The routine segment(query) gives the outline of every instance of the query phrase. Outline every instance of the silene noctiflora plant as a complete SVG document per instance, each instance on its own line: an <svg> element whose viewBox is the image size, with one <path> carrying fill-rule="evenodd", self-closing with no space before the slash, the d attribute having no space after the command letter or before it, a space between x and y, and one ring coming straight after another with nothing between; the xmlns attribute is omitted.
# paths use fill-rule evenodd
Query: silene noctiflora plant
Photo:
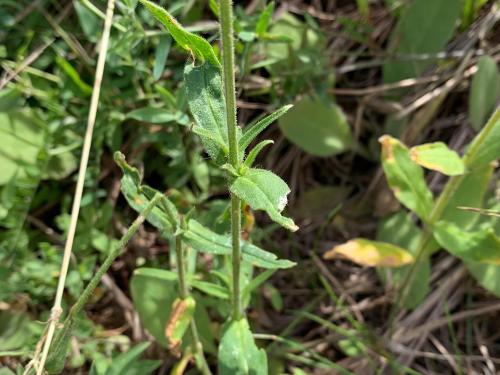
<svg viewBox="0 0 500 375"><path fill-rule="evenodd" d="M282 215L290 189L282 179L270 171L252 167L259 152L273 141L264 140L247 152L253 140L266 128L291 107L286 106L243 130L237 125L235 87L232 4L230 0L220 0L218 8L222 49L222 63L211 44L201 37L185 30L165 9L147 0L139 1L168 31L177 43L190 57L184 69L184 82L187 101L194 120L192 131L199 136L206 151L215 164L226 172L230 195L230 234L220 234L195 219L194 209L186 213L174 203L175 199L141 183L138 171L129 165L121 153L115 153L115 160L122 170L121 189L130 206L161 232L175 250L175 270L144 268L137 269L131 281L132 295L143 324L158 342L184 358L193 356L200 373L211 374L204 354L217 354L219 374L268 374L266 352L257 347L244 312L250 301L251 292L266 280L276 269L293 267L293 262L281 259L241 238L242 209L264 210L273 221L292 231L299 229L292 220ZM218 334L219 343L217 348L206 311L206 297L221 300L217 308L228 317ZM215 278L202 280L195 272L197 253L210 253L214 257L212 274ZM268 269L256 277L252 277L254 267Z"/></svg>

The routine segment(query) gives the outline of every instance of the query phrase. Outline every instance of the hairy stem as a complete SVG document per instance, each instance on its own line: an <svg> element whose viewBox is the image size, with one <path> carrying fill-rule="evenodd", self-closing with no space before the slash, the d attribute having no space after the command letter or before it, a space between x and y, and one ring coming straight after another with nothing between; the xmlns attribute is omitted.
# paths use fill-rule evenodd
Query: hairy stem
<svg viewBox="0 0 500 375"><path fill-rule="evenodd" d="M233 167L237 170L239 166L237 131L234 62L233 22L232 5L232 0L219 0L222 47L223 75L227 126L228 130L229 152L229 161ZM240 285L241 263L240 234L241 230L241 208L240 199L231 193L231 222L232 244L232 320L238 320L243 316Z"/></svg>

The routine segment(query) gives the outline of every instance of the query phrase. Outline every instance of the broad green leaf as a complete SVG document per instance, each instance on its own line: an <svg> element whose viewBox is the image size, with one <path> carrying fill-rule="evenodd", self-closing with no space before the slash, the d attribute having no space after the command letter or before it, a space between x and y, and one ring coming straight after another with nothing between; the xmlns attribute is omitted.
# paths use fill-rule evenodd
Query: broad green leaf
<svg viewBox="0 0 500 375"><path fill-rule="evenodd" d="M471 149L475 150L473 154L469 156L465 162L468 169L473 169L482 166L500 158L500 147L498 147L500 140L500 106L498 106L483 129L474 139L469 147ZM488 134L484 133L488 128Z"/></svg>
<svg viewBox="0 0 500 375"><path fill-rule="evenodd" d="M165 328L165 335L169 344L169 350L177 351L182 341L182 339L189 326L195 310L196 302L192 297L189 296L183 299L177 297L173 303L171 308L171 312Z"/></svg>
<svg viewBox="0 0 500 375"><path fill-rule="evenodd" d="M128 113L125 117L140 121L147 122L155 124L161 124L175 121L182 125L188 125L189 121L188 116L180 111L173 111L159 108L147 107L136 109Z"/></svg>
<svg viewBox="0 0 500 375"><path fill-rule="evenodd" d="M153 69L153 79L156 81L161 78L163 73L170 49L171 45L172 38L168 35L163 35L165 36L161 36L155 53L155 61Z"/></svg>
<svg viewBox="0 0 500 375"><path fill-rule="evenodd" d="M454 151L449 149L445 143L441 142L437 142L433 143L425 144L413 147L410 150L411 159L416 163L428 169L434 170L449 176L460 175L464 173L465 169L464 163L458 154Z"/></svg>
<svg viewBox="0 0 500 375"><path fill-rule="evenodd" d="M500 265L500 240L491 228L485 228L474 231L465 231L461 228L448 222L440 221L433 227L433 234L438 243L444 248L452 254L465 260Z"/></svg>
<svg viewBox="0 0 500 375"><path fill-rule="evenodd" d="M433 205L433 199L432 194L427 186L422 168L411 160L409 149L398 140L392 137L385 135L379 139L382 145L382 164L389 186L399 201L409 209L415 212L421 219L426 220L431 212Z"/></svg>
<svg viewBox="0 0 500 375"><path fill-rule="evenodd" d="M150 374L161 365L161 361L140 360L139 358L144 351L150 346L150 342L144 342L136 345L126 352L120 354L112 359L111 364L104 375L142 375Z"/></svg>
<svg viewBox="0 0 500 375"><path fill-rule="evenodd" d="M168 347L168 342L165 336L165 330L171 311L171 307L174 301L178 297L177 278L177 274L171 271L161 269L147 268L140 268L135 270L130 283L131 292L135 308L137 309L141 322L145 329L164 347ZM213 336L209 328L210 324L206 310L199 298L196 298L196 306L194 315L204 348L213 353L215 349L213 340Z"/></svg>
<svg viewBox="0 0 500 375"><path fill-rule="evenodd" d="M275 121L285 114L289 109L293 107L292 105L286 105L277 110L276 111L244 129L244 131L239 141L239 150L243 153L253 140L263 131L270 125Z"/></svg>
<svg viewBox="0 0 500 375"><path fill-rule="evenodd" d="M209 64L205 64L198 66L187 64L184 71L184 76L187 98L191 112L198 127L207 132L211 133L211 137L205 136L199 133L206 151L218 164L222 164L226 162L229 148L228 141L224 98L221 74L219 69Z"/></svg>
<svg viewBox="0 0 500 375"><path fill-rule="evenodd" d="M179 46L188 51L195 57L201 60L202 63L206 61L215 66L220 67L220 63L211 45L203 38L187 31L178 23L176 19L169 14L165 9L147 0L139 0L154 16L159 21L163 24L178 44Z"/></svg>
<svg viewBox="0 0 500 375"><path fill-rule="evenodd" d="M281 178L270 171L254 168L250 168L241 176L236 178L230 187L230 191L252 207L255 210L264 210L270 217L274 221L286 228L295 232L298 228L295 224L292 219L280 215L287 203L287 196L290 191L289 187Z"/></svg>
<svg viewBox="0 0 500 375"><path fill-rule="evenodd" d="M376 271L384 283L390 283L393 289L399 290L407 278L413 267L415 267L414 274L419 276L413 278L412 282L407 287L406 295L404 297L403 303L405 307L413 309L419 305L429 292L430 274L431 269L429 257L425 255L430 254L440 247L433 239L424 251L424 256L414 264L397 268L387 268L379 267ZM415 258L421 234L421 231L412 220L412 214L402 210L401 211L381 221L378 226L377 231L376 240L390 243L408 250Z"/></svg>
<svg viewBox="0 0 500 375"><path fill-rule="evenodd" d="M11 110L13 111L0 112L0 138L2 142L0 149L0 185L6 184L17 172L17 177L21 177L25 176L25 167L36 165L38 155L44 145L46 130L45 126L30 111L24 110Z"/></svg>
<svg viewBox="0 0 500 375"><path fill-rule="evenodd" d="M482 286L489 291L498 297L500 297L500 265L487 264L478 262L469 261L465 261L465 265L466 265L469 271L478 282Z"/></svg>
<svg viewBox="0 0 500 375"><path fill-rule="evenodd" d="M495 60L489 56L483 56L478 61L478 70L472 80L469 98L469 117L472 127L477 131L481 129L497 103L500 93L500 74Z"/></svg>
<svg viewBox="0 0 500 375"><path fill-rule="evenodd" d="M199 252L210 253L221 255L230 255L232 251L231 238L226 235L221 235L216 233L205 227L192 218L188 223L188 230L182 233L183 240L190 246ZM241 241L241 248L243 255L243 259L255 266L272 269L281 268L288 268L293 267L296 263L286 260L278 259L275 255L260 248L246 241Z"/></svg>
<svg viewBox="0 0 500 375"><path fill-rule="evenodd" d="M310 219L315 218L318 220L323 220L341 207L352 191L352 187L348 186L318 186L307 190L299 196L298 200L293 207L293 213L295 217Z"/></svg>
<svg viewBox="0 0 500 375"><path fill-rule="evenodd" d="M267 358L265 351L257 347L255 343L248 323L246 319L242 319L228 322L223 329L218 356L218 367L220 375L268 375Z"/></svg>
<svg viewBox="0 0 500 375"><path fill-rule="evenodd" d="M266 32L270 22L271 21L274 10L274 1L271 1L266 7L260 14L257 22L255 30L256 34L260 36L264 34Z"/></svg>
<svg viewBox="0 0 500 375"><path fill-rule="evenodd" d="M459 207L482 207L485 194L488 188L489 183L494 167L490 163L466 173L457 189L451 197L446 207L441 216L441 220L452 223L465 230L471 227L479 218L478 214L458 208Z"/></svg>
<svg viewBox="0 0 500 375"><path fill-rule="evenodd" d="M336 246L324 254L324 259L333 259L339 256L345 257L350 260L360 265L374 267L398 267L406 265L414 261L413 256L406 250L398 246L386 242L372 241L360 238L357 238Z"/></svg>
<svg viewBox="0 0 500 375"><path fill-rule="evenodd" d="M453 34L460 12L460 0L415 0L408 5L404 11L391 35L388 50L389 54L395 54L395 58L391 58L383 65L383 79L385 83L395 82L407 78L418 77L434 61L430 59L424 60L407 56L397 56L402 55L433 54L441 51Z"/></svg>
<svg viewBox="0 0 500 375"><path fill-rule="evenodd" d="M330 156L341 153L352 147L353 142L351 132L345 116L338 104L326 102L320 99L304 98L285 114L280 118L279 123L280 128L285 136L292 142L304 150L315 156Z"/></svg>
<svg viewBox="0 0 500 375"><path fill-rule="evenodd" d="M144 209L156 191L150 187L141 186L141 179L138 170L127 164L124 155L117 151L114 155L115 161L122 170L123 174L121 181L121 190L128 203L136 212L141 213ZM165 211L159 207L154 207L148 216L147 221L158 229L163 232L171 232L177 224ZM175 209L172 204L170 208Z"/></svg>

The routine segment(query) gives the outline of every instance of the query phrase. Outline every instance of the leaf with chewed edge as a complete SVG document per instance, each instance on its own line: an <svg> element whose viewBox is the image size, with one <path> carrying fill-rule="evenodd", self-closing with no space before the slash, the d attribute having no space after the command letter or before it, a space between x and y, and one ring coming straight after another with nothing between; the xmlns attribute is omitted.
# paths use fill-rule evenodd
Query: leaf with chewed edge
<svg viewBox="0 0 500 375"><path fill-rule="evenodd" d="M414 257L406 250L400 247L384 242L365 240L367 239L358 238L349 241L341 245L336 246L324 254L324 259L334 259L340 255L360 265L372 267L400 267L408 264L414 262Z"/></svg>

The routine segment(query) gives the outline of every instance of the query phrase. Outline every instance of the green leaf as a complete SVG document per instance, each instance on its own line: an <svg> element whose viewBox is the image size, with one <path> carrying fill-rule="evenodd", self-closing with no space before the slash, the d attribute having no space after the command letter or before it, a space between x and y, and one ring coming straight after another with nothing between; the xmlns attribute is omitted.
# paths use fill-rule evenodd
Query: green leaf
<svg viewBox="0 0 500 375"><path fill-rule="evenodd" d="M498 297L500 297L500 265L487 264L478 262L468 261L464 261L469 271L478 282L482 286L489 291Z"/></svg>
<svg viewBox="0 0 500 375"><path fill-rule="evenodd" d="M208 153L219 165L225 163L227 158L229 148L228 143L225 106L220 69L208 64L197 66L187 64L184 71L184 78L186 86L186 94L191 112L198 127L212 134L211 138L200 134L203 144Z"/></svg>
<svg viewBox="0 0 500 375"><path fill-rule="evenodd" d="M440 52L452 36L460 13L460 0L414 0L407 6L397 24L390 38L388 53L397 55L432 54ZM383 67L383 79L385 83L395 82L407 78L418 77L434 60L421 60L398 57L387 60Z"/></svg>
<svg viewBox="0 0 500 375"><path fill-rule="evenodd" d="M271 21L274 10L274 1L271 1L261 13L259 16L256 26L255 30L256 34L260 36L264 34L266 32L270 22Z"/></svg>
<svg viewBox="0 0 500 375"><path fill-rule="evenodd" d="M178 44L181 47L191 53L195 57L201 60L202 63L206 61L215 66L220 67L220 63L211 45L203 38L187 31L178 23L176 19L169 14L166 10L150 1L146 0L139 0L154 16L159 21L163 24Z"/></svg>
<svg viewBox="0 0 500 375"><path fill-rule="evenodd" d="M500 158L500 147L498 147L500 140L500 105L495 111L488 121L485 127L490 129L487 135L482 131L476 136L469 147L475 150L473 154L469 156L466 162L466 167L469 169L473 169L482 166Z"/></svg>
<svg viewBox="0 0 500 375"><path fill-rule="evenodd" d="M451 223L440 221L433 227L433 234L438 243L449 252L454 255L465 260L500 265L500 240L491 228L485 228L475 231L465 231L461 228Z"/></svg>
<svg viewBox="0 0 500 375"><path fill-rule="evenodd" d="M256 158L262 149L266 146L274 143L274 141L270 140L266 140L259 142L250 152L244 162L244 165L249 168L252 167L253 164Z"/></svg>
<svg viewBox="0 0 500 375"><path fill-rule="evenodd" d="M329 103L319 99L304 98L279 119L279 126L286 138L304 150L313 155L325 157L335 155L343 152L351 148L353 143L350 128L343 112L339 106L334 103Z"/></svg>
<svg viewBox="0 0 500 375"><path fill-rule="evenodd" d="M127 164L124 155L117 151L114 155L115 161L124 174L121 180L121 190L128 203L136 212L141 213L145 208L152 197L157 191L149 187L141 185L141 179L138 170ZM179 224L175 221L176 217L170 217L166 211L159 207L154 207L146 220L162 232L171 232ZM175 211L175 207L170 203L169 207ZM168 204L166 198L164 198L164 204Z"/></svg>
<svg viewBox="0 0 500 375"><path fill-rule="evenodd" d="M244 131L240 139L239 144L239 150L243 153L253 140L263 131L270 125L279 118L287 112L294 105L286 105L277 110L271 114L258 121L254 124L247 127Z"/></svg>
<svg viewBox="0 0 500 375"><path fill-rule="evenodd" d="M218 359L219 375L268 375L267 362L267 357L265 351L257 347L255 343L248 323L246 319L242 319L227 323L223 330L219 348Z"/></svg>
<svg viewBox="0 0 500 375"><path fill-rule="evenodd" d="M389 243L377 241L372 241L360 238L356 238L345 243L334 247L324 254L324 259L332 259L336 258L340 255L360 265L374 267L400 267L413 262L414 258L408 251L398 246Z"/></svg>
<svg viewBox="0 0 500 375"><path fill-rule="evenodd" d="M410 152L407 147L398 140L392 137L385 135L379 139L382 145L382 164L389 186L393 191L398 200L409 209L415 212L421 219L426 220L429 216L433 206L433 199L432 194L428 188L424 178L424 174L422 168L413 161L410 156Z"/></svg>
<svg viewBox="0 0 500 375"><path fill-rule="evenodd" d="M415 268L414 273L419 277L414 277L406 292L403 302L404 306L410 309L416 308L424 299L428 295L429 290L431 267L429 257L425 255L430 254L440 246L435 241L431 240L428 246L424 251L424 257L422 257L414 264L397 268L384 268L380 267L376 270L379 276L385 284L390 284L392 290L399 290L407 279L409 273ZM415 257L418 248L421 232L412 219L412 214L402 210L401 211L381 221L378 225L376 239L378 241L388 242L408 250Z"/></svg>
<svg viewBox="0 0 500 375"><path fill-rule="evenodd" d="M172 39L169 35L164 35L160 37L159 43L156 49L155 56L155 61L153 69L153 79L156 81L160 79L163 73L170 49L171 45Z"/></svg>
<svg viewBox="0 0 500 375"><path fill-rule="evenodd" d="M188 223L188 229L182 233L183 241L197 251L205 253L211 253L219 255L230 255L232 252L231 238L226 235L221 235L216 233L205 227L192 218ZM269 269L284 268L294 267L295 263L287 260L278 259L275 255L260 248L246 241L241 241L241 248L244 260L256 266Z"/></svg>
<svg viewBox="0 0 500 375"><path fill-rule="evenodd" d="M104 375L129 375L150 374L161 365L161 361L156 361L140 360L139 358L142 353L150 346L150 342L145 342L138 344L126 352L122 353L115 357L113 359L110 366Z"/></svg>
<svg viewBox="0 0 500 375"><path fill-rule="evenodd" d="M171 122L175 121L182 125L188 125L189 121L188 116L180 111L173 111L159 108L147 107L136 109L128 113L125 117L140 121L147 122L155 124L159 124Z"/></svg>
<svg viewBox="0 0 500 375"><path fill-rule="evenodd" d="M93 42L97 42L99 39L99 32L102 28L102 20L99 19L96 14L91 11L80 1L73 2L73 5L76 13L81 27L85 35L89 41Z"/></svg>
<svg viewBox="0 0 500 375"><path fill-rule="evenodd" d="M469 117L472 127L477 131L481 129L493 109L494 109L500 94L500 74L495 60L489 56L483 56L478 61L478 70L472 80L469 98Z"/></svg>
<svg viewBox="0 0 500 375"><path fill-rule="evenodd" d="M488 188L489 183L494 167L489 164L483 166L467 173L463 178L457 189L451 197L446 207L441 216L441 220L452 223L465 230L469 228L478 220L479 216L475 213L457 208L460 207L482 207L485 194Z"/></svg>
<svg viewBox="0 0 500 375"><path fill-rule="evenodd" d="M63 70L73 83L81 92L85 96L90 96L93 90L91 86L84 81L80 76L77 70L66 60L60 56L56 56L55 61L59 67Z"/></svg>
<svg viewBox="0 0 500 375"><path fill-rule="evenodd" d="M2 145L0 149L0 186L8 183L13 176L17 174L18 178L26 175L24 167L36 165L38 155L44 144L46 131L44 124L34 116L34 114L27 110L11 110L13 111L0 112L0 138L2 141Z"/></svg>
<svg viewBox="0 0 500 375"><path fill-rule="evenodd" d="M411 159L416 163L428 169L434 170L449 176L460 175L464 173L465 169L464 163L458 154L454 151L449 149L445 143L441 142L437 142L433 143L425 144L413 147L410 150Z"/></svg>
<svg viewBox="0 0 500 375"><path fill-rule="evenodd" d="M292 219L280 215L287 203L287 196L290 191L289 187L281 178L270 171L254 168L250 168L241 176L236 178L230 187L230 191L252 207L255 210L264 210L270 217L274 221L286 228L295 232L298 228L295 224Z"/></svg>

